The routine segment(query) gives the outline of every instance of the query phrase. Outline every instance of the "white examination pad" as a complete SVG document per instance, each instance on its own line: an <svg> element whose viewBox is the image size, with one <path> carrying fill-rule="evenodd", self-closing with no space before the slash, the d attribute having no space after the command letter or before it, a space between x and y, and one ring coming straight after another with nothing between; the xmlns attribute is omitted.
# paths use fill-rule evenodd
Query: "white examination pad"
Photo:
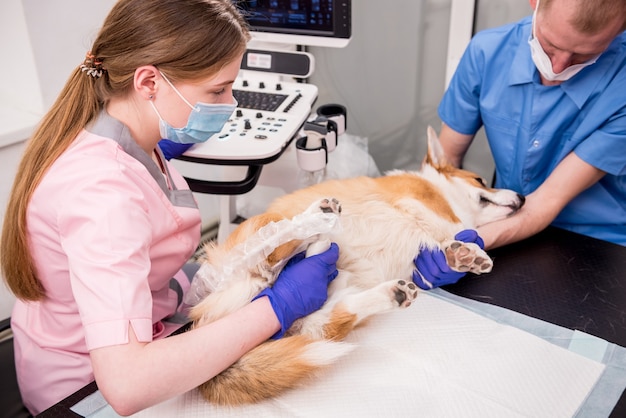
<svg viewBox="0 0 626 418"><path fill-rule="evenodd" d="M422 293L410 308L373 317L367 325L352 332L346 340L358 345L350 355L309 381L305 386L259 404L233 408L219 407L209 404L194 390L134 415L140 417L322 417L566 417L587 415L579 412L605 370L605 365L546 340L529 332L493 319L493 311L484 316L463 305L464 300L442 291ZM116 416L108 406L92 415L97 417ZM601 411L594 410L606 416L615 404L616 398ZM508 315L511 311L491 306Z"/></svg>

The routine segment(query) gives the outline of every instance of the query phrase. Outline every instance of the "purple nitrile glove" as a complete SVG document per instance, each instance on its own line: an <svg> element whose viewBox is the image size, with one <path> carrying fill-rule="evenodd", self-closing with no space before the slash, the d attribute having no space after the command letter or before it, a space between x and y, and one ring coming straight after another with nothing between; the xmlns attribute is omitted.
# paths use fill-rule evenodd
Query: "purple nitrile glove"
<svg viewBox="0 0 626 418"><path fill-rule="evenodd" d="M339 254L339 249L336 243L332 243L329 249L322 253L305 258L304 252L298 254L291 258L279 275L273 286L265 289L253 299L267 296L281 324L281 330L272 336L273 340L283 336L296 319L303 317L321 308L328 296L327 292L329 283L338 275L336 264Z"/></svg>
<svg viewBox="0 0 626 418"><path fill-rule="evenodd" d="M414 283L424 290L428 290L445 285L455 283L460 279L466 275L466 272L461 272L453 271L448 265L444 253L439 249L430 250L426 249L422 249L414 260L416 268L413 273L413 279ZM475 230L469 229L461 231L454 236L456 240L468 243L470 242L479 245L481 249L484 249L484 243L482 239Z"/></svg>
<svg viewBox="0 0 626 418"><path fill-rule="evenodd" d="M164 156L168 160L178 157L190 148L194 144L182 144L171 141L167 139L161 139L158 144Z"/></svg>

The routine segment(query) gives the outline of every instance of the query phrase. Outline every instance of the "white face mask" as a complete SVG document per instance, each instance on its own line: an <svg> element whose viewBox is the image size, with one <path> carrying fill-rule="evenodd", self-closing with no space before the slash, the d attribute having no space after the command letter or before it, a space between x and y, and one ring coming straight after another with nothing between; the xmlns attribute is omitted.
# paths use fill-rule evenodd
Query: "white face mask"
<svg viewBox="0 0 626 418"><path fill-rule="evenodd" d="M530 46L532 59L538 70L545 79L549 81L566 81L575 75L584 68L596 62L600 54L593 58L583 63L572 65L566 68L561 73L554 73L550 59L543 49L535 34L535 30L537 11L539 7L539 1L537 1L532 20L532 30L528 42Z"/></svg>

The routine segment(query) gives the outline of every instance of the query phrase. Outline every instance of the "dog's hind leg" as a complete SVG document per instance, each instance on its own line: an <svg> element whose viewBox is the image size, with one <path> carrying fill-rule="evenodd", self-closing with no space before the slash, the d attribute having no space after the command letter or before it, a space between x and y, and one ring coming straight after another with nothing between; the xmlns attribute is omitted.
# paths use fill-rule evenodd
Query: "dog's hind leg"
<svg viewBox="0 0 626 418"><path fill-rule="evenodd" d="M227 248L233 248L245 242L257 232L265 235L261 237L264 247L261 252L268 254L266 260L267 264L271 267L278 265L286 260L302 247L318 240L320 235L331 231L334 227L335 221L329 219L335 219L341 212L341 205L335 198L323 198L315 201L302 214L294 216L291 220L287 220L281 215L270 213L256 216L251 218L238 227L229 238L226 244ZM262 231L263 227L268 227L269 223L274 223L276 227L266 231ZM319 214L332 214L335 218L315 216ZM317 252L323 251L318 248ZM282 224L278 223L284 220Z"/></svg>
<svg viewBox="0 0 626 418"><path fill-rule="evenodd" d="M299 326L298 332L316 338L335 340L343 340L353 328L369 317L373 315L401 308L407 308L418 295L418 287L411 280L389 280L372 288L355 293L351 293L349 288L345 293L337 295L337 302L328 306L304 318Z"/></svg>
<svg viewBox="0 0 626 418"><path fill-rule="evenodd" d="M190 318L199 326L213 321L243 306L264 288L272 285L283 264L298 251L304 249L307 245L320 239L320 235L330 232L335 226L341 207L338 201L332 198L324 198L316 201L303 213L287 220L281 214L269 213L255 216L242 223L231 235L223 245L207 247L205 263L210 266L202 266L201 271L210 271L210 279L217 278L218 285L190 311ZM325 248L316 248L313 253L320 252L329 246L325 239Z"/></svg>

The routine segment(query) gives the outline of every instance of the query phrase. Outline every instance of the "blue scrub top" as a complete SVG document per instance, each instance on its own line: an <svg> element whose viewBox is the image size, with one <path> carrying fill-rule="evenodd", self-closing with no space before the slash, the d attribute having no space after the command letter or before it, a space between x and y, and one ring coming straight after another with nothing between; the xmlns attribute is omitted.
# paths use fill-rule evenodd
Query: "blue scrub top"
<svg viewBox="0 0 626 418"><path fill-rule="evenodd" d="M511 189L526 195L538 188L564 157L573 151L581 159L607 173L601 180L571 201L554 221L553 225L626 246L626 32L617 37L594 64L584 69L571 79L557 86L543 86L531 56L528 40L531 28L531 17L526 17L519 22L480 32L473 38L465 52L438 109L441 120L458 133L473 135L484 125L489 144L496 164L496 187Z"/></svg>

